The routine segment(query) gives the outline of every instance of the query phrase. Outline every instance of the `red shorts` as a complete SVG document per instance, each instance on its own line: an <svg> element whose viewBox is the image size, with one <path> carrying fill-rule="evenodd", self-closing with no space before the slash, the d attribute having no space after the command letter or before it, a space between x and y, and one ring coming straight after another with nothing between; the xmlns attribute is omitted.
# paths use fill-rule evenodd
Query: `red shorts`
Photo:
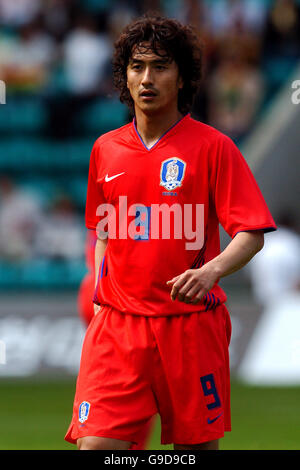
<svg viewBox="0 0 300 470"><path fill-rule="evenodd" d="M94 275L91 273L87 273L81 283L78 294L78 309L79 315L84 325L87 327L94 316L94 304L92 300L94 294L95 286ZM147 423L142 429L138 437L138 443L131 445L130 450L141 450L145 448L149 439L149 436L154 426L155 421L155 417Z"/></svg>
<svg viewBox="0 0 300 470"><path fill-rule="evenodd" d="M154 414L160 413L162 431L161 440L162 444L196 444L213 440L223 437L225 431L230 431L230 387L228 346L230 341L231 327L229 315L224 304L213 310L185 315L158 317L150 317L125 314L107 306L103 307L90 323L84 341L75 397L72 421L65 437L68 442L75 443L78 438L86 436L96 436L118 439L135 443L139 440L140 431Z"/></svg>

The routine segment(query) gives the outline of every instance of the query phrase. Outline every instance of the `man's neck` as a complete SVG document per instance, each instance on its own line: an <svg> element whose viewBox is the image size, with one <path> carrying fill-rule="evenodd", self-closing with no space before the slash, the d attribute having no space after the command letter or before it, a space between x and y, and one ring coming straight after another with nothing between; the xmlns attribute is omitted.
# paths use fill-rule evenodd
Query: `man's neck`
<svg viewBox="0 0 300 470"><path fill-rule="evenodd" d="M138 132L147 148L151 148L161 137L164 133L168 131L172 126L182 118L182 114L176 109L166 113L146 114L140 110L136 109L135 114L136 127Z"/></svg>

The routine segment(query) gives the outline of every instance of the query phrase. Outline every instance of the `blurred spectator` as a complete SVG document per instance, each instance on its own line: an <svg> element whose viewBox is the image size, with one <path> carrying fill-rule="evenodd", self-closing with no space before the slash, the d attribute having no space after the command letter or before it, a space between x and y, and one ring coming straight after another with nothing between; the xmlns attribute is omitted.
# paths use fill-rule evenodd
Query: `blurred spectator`
<svg viewBox="0 0 300 470"><path fill-rule="evenodd" d="M200 33L209 29L209 9L206 4L204 0L187 0L181 3L179 10L176 15L180 21L186 24L189 24L196 28Z"/></svg>
<svg viewBox="0 0 300 470"><path fill-rule="evenodd" d="M264 52L267 57L270 56L300 58L300 7L295 0L275 0L268 14L266 26L264 34Z"/></svg>
<svg viewBox="0 0 300 470"><path fill-rule="evenodd" d="M249 272L254 295L259 304L266 306L269 302L278 300L284 298L290 292L296 290L300 287L300 237L294 220L287 211L278 218L278 230L269 237L266 234L265 241L265 245L262 251L255 256L249 264Z"/></svg>
<svg viewBox="0 0 300 470"><path fill-rule="evenodd" d="M0 0L0 23L10 26L16 26L25 25L33 21L38 15L41 9L42 5L41 0Z"/></svg>
<svg viewBox="0 0 300 470"><path fill-rule="evenodd" d="M266 2L259 0L219 0L214 2L210 2L209 12L210 18L210 25L212 33L216 36L222 36L228 33L239 24L245 29L254 33L260 33L264 27L267 9Z"/></svg>
<svg viewBox="0 0 300 470"><path fill-rule="evenodd" d="M288 77L292 72L296 62L300 57L300 5L294 0L275 0L269 12L265 29L262 40L262 64L268 83L268 95L272 97L286 81Z"/></svg>
<svg viewBox="0 0 300 470"><path fill-rule="evenodd" d="M160 0L144 0L141 2L133 2L131 1L127 3L131 4L135 3L136 7L139 7L138 13L140 14L141 13L152 12L160 14L163 14L162 1Z"/></svg>
<svg viewBox="0 0 300 470"><path fill-rule="evenodd" d="M232 43L230 50L224 50L220 58L220 62L212 73L207 83L208 90L208 120L210 124L234 139L242 139L250 129L253 124L261 103L263 95L264 87L263 77L259 69L244 58L243 51L238 45Z"/></svg>
<svg viewBox="0 0 300 470"><path fill-rule="evenodd" d="M33 254L33 246L36 233L42 217L41 208L37 199L32 196L28 193L16 187L9 178L3 177L0 180L0 256L5 259L17 261L30 258Z"/></svg>
<svg viewBox="0 0 300 470"><path fill-rule="evenodd" d="M44 256L51 259L66 260L77 259L83 257L84 253L84 238L83 225L70 199L65 195L60 195L53 203L51 208L44 216L39 228L36 239L35 248L37 256Z"/></svg>
<svg viewBox="0 0 300 470"><path fill-rule="evenodd" d="M182 3L181 7L177 15L179 20L185 24L191 25L198 34L204 46L203 51L206 60L209 60L213 50L215 46L215 41L212 34L210 30L209 15L209 9L206 4L204 0L187 0Z"/></svg>
<svg viewBox="0 0 300 470"><path fill-rule="evenodd" d="M75 27L70 32L67 36L63 44L63 58L67 82L67 86L70 93L82 95L97 92L101 89L101 82L105 77L106 67L111 58L112 50L112 46L106 34L106 30L100 31L97 28L97 24L91 15L81 14L77 19Z"/></svg>
<svg viewBox="0 0 300 470"><path fill-rule="evenodd" d="M119 8L111 11L108 18L108 32L110 40L112 44L116 41L119 36L121 31L131 22L133 18L136 14L136 10L123 5Z"/></svg>
<svg viewBox="0 0 300 470"><path fill-rule="evenodd" d="M0 62L1 74L9 88L16 90L28 90L35 91L45 85L49 76L50 70L56 55L56 50L55 43L49 34L42 29L38 22L33 22L19 28L17 36L12 36L2 39L2 45L0 55Z"/></svg>
<svg viewBox="0 0 300 470"><path fill-rule="evenodd" d="M43 7L42 16L45 26L47 30L56 40L61 41L64 37L66 33L71 26L71 21L72 13L75 7L73 0L44 0Z"/></svg>
<svg viewBox="0 0 300 470"><path fill-rule="evenodd" d="M112 53L112 43L108 36L107 29L107 18L106 14L95 17L82 11L77 13L74 26L68 33L63 41L61 49L62 73L63 79L62 92L58 94L56 88L47 98L49 109L49 122L48 133L50 137L62 139L71 138L81 132L81 128L79 116L86 106L93 102L96 97L109 95L112 91L112 84L110 64Z"/></svg>

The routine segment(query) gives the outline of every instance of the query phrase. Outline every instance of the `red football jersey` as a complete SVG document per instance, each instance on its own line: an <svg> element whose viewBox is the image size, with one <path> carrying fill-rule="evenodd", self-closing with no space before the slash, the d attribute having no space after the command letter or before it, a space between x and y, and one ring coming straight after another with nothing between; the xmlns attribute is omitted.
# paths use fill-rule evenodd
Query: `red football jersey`
<svg viewBox="0 0 300 470"><path fill-rule="evenodd" d="M182 314L211 309L226 301L226 295L217 283L197 305L186 304L170 298L170 288L165 282L191 268L198 268L220 254L219 222L232 239L239 231L259 230L268 231L275 230L276 226L253 176L245 160L231 139L209 126L195 120L188 114L173 126L149 149L145 146L135 126L135 121L101 136L95 143L91 155L86 206L86 224L89 229L97 230L98 234L108 231L108 243L98 274L98 282L94 298L94 303L110 305L123 312L153 316Z"/></svg>

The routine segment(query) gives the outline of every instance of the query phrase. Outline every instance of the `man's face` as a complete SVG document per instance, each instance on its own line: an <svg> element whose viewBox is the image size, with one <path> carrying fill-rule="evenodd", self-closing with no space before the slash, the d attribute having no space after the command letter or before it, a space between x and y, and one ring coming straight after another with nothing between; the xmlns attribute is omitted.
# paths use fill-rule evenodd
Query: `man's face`
<svg viewBox="0 0 300 470"><path fill-rule="evenodd" d="M183 83L179 73L177 64L173 60L171 61L167 56L163 57L156 55L145 43L144 47L135 48L133 52L127 68L127 85L134 103L135 107L146 113L152 113L168 109L172 106L177 109L178 91L183 87Z"/></svg>

